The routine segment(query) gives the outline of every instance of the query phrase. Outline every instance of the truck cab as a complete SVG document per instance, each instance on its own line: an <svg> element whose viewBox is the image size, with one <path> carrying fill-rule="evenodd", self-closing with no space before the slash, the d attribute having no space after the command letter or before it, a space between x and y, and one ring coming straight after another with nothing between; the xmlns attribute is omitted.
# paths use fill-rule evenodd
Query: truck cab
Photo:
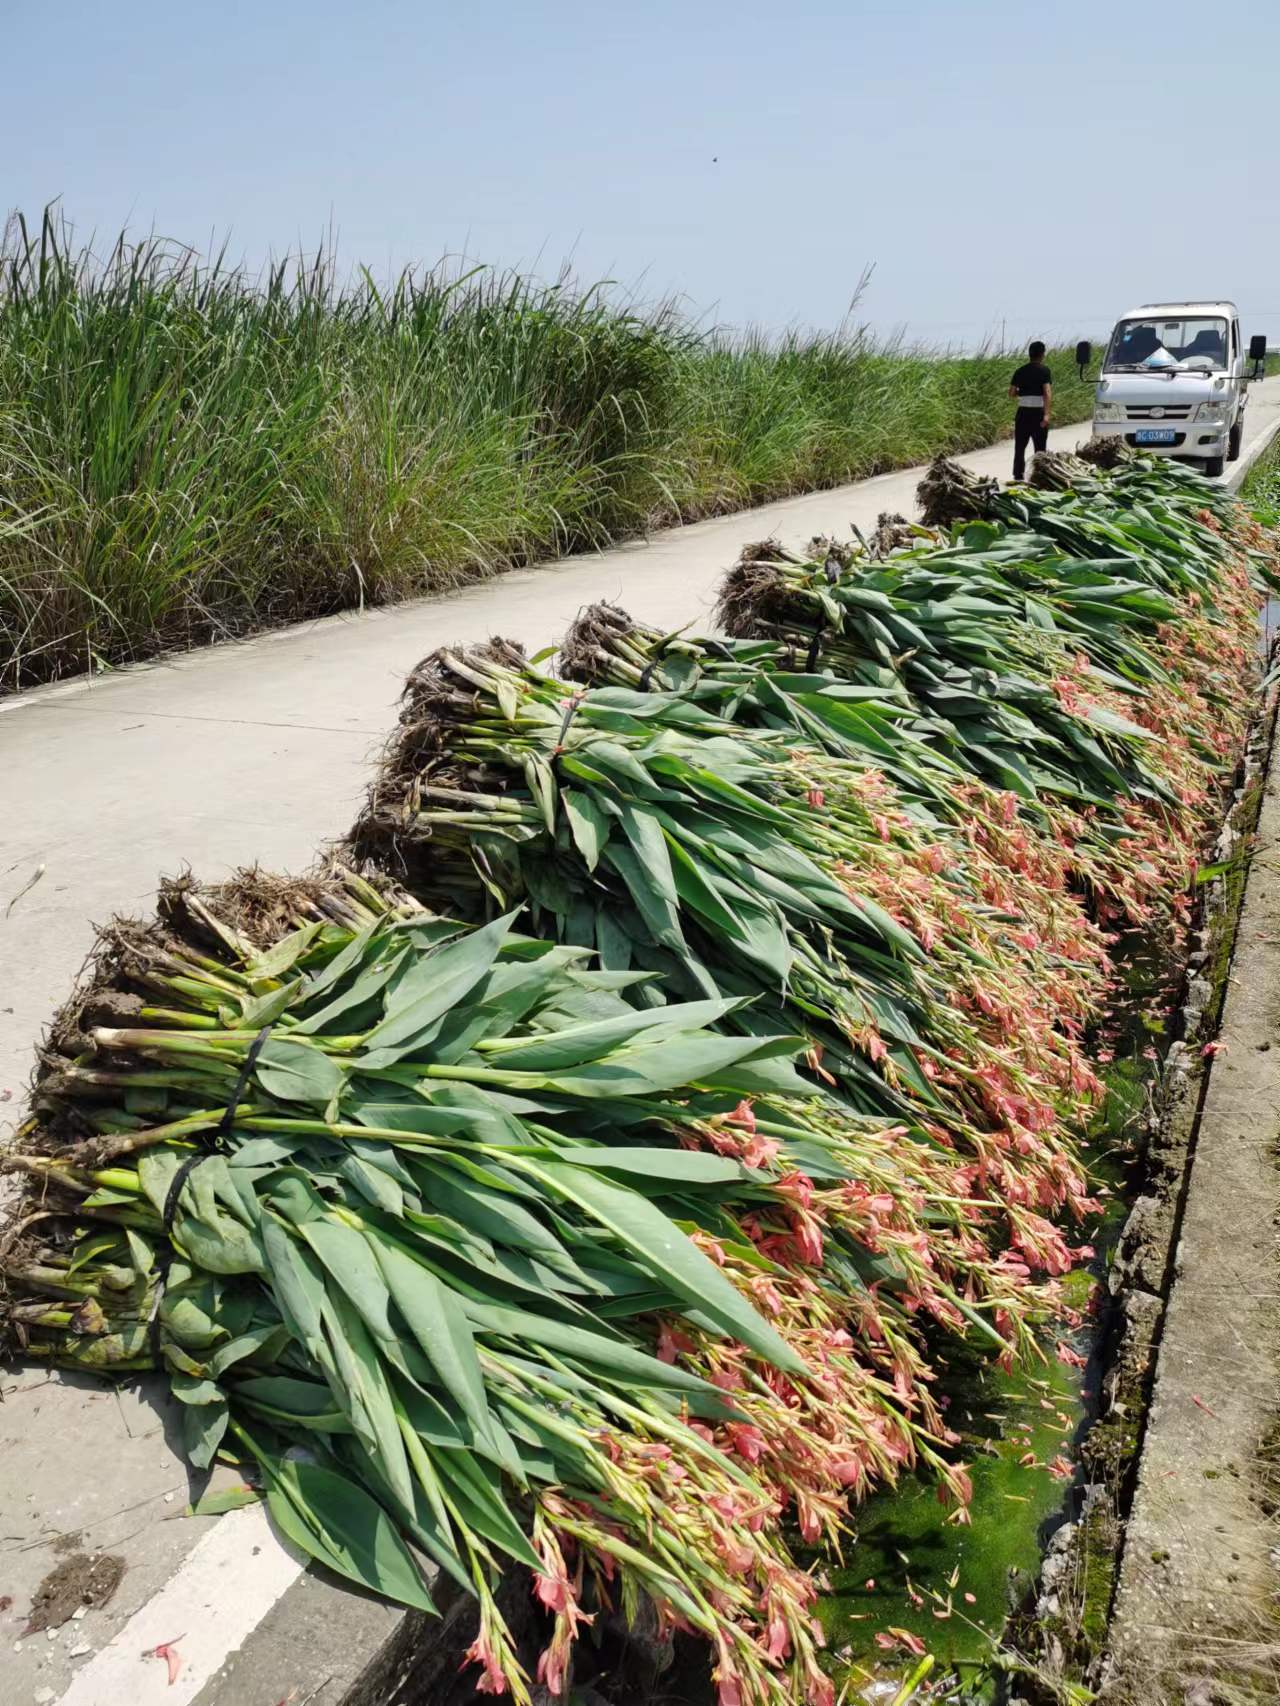
<svg viewBox="0 0 1280 1706"><path fill-rule="evenodd" d="M1238 312L1230 301L1191 301L1139 305L1119 318L1111 335L1096 386L1093 425L1094 435L1123 437L1128 444L1147 451L1203 461L1205 474L1216 477L1240 452L1247 395L1246 352L1242 342Z"/></svg>

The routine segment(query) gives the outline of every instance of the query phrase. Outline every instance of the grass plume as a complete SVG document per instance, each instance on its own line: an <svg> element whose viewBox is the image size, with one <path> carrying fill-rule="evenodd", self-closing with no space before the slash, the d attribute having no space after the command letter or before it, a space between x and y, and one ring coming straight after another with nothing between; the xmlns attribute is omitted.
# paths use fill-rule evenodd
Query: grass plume
<svg viewBox="0 0 1280 1706"><path fill-rule="evenodd" d="M258 276L163 239L120 236L104 256L47 209L37 231L15 215L0 253L0 692L302 619L440 590L513 565L848 480L992 442L1008 429L1007 356L942 354L881 340L852 323L830 333L733 334L693 326L671 301L645 307L619 291L489 271L408 270L383 288L365 271L344 284L329 253L294 257ZM1062 351L1055 358L1059 419L1081 418L1090 395Z"/></svg>

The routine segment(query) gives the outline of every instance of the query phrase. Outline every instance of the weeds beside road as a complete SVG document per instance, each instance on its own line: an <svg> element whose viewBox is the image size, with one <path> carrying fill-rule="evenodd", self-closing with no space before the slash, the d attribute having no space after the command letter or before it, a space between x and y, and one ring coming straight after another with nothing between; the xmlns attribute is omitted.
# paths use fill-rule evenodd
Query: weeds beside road
<svg viewBox="0 0 1280 1706"><path fill-rule="evenodd" d="M948 356L882 343L856 327L771 339L698 330L669 303L642 310L606 293L494 274L406 273L385 290L368 279L342 288L326 260L256 281L161 241L119 245L101 264L47 217L37 237L12 226L0 269L0 692L339 610L435 591L522 562L634 535L661 523L713 514L991 443L1007 431L1009 355ZM1082 419L1090 398L1065 351L1053 354L1059 420Z"/></svg>

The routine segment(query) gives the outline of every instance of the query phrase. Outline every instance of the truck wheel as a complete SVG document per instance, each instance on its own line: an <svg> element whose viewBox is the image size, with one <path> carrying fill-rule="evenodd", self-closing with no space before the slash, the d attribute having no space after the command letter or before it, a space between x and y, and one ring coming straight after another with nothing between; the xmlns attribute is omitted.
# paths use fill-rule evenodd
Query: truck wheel
<svg viewBox="0 0 1280 1706"><path fill-rule="evenodd" d="M1226 460L1221 456L1204 459L1203 472L1208 478L1216 478L1223 474Z"/></svg>
<svg viewBox="0 0 1280 1706"><path fill-rule="evenodd" d="M1243 416L1239 416L1230 430L1226 455L1228 461L1234 461L1239 458L1241 451L1243 427Z"/></svg>

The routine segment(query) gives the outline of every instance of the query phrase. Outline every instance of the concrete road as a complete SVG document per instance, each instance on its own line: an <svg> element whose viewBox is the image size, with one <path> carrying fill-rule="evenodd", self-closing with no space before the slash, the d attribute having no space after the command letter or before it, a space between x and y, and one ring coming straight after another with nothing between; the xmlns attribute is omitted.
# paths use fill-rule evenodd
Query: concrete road
<svg viewBox="0 0 1280 1706"><path fill-rule="evenodd" d="M249 862L294 869L349 823L408 669L431 648L502 633L536 649L556 641L582 605L605 597L662 626L708 621L719 579L745 542L775 535L789 544L872 526L883 509L915 515L916 469L669 531L643 542L503 576L450 596L318 623L0 701L0 965L0 1116L19 1111L35 1038L66 994L92 942L92 921L148 910L157 876L187 864L207 879ZM128 1569L113 1601L47 1642L42 1635L0 1650L6 1699L78 1706L145 1706L152 1693L167 1706L268 1703L292 1694L328 1706L397 1625L396 1614L305 1576L249 1510L208 1523L174 1520L186 1499L186 1476L168 1441L164 1410L127 1395L25 1373L0 1384L0 1453L7 1469L0 1521L0 1593L14 1596L2 1636L56 1558L50 1543L70 1531L122 1558ZM1280 423L1280 378L1254 388L1243 468ZM183 1674L171 1689L163 1663L141 1664L135 1654L188 1628ZM1010 471L1006 443L962 458L973 471L1003 477ZM1075 425L1051 434L1053 449L1073 449L1085 430ZM244 1644L229 1675L223 1661Z"/></svg>

